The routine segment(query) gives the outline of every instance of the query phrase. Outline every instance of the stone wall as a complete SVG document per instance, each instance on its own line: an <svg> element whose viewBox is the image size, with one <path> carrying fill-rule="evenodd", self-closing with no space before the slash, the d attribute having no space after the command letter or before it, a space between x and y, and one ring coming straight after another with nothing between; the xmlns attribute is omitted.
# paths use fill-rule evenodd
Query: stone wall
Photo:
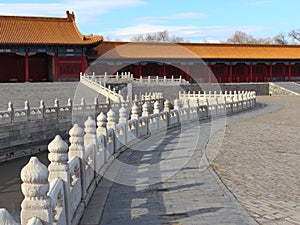
<svg viewBox="0 0 300 225"><path fill-rule="evenodd" d="M46 150L46 145L58 134L65 139L68 137L67 132L71 128L72 124L72 120L69 118L55 119L43 120L24 122L4 124L5 125L0 126L0 162L12 159L34 154L38 152Z"/></svg>

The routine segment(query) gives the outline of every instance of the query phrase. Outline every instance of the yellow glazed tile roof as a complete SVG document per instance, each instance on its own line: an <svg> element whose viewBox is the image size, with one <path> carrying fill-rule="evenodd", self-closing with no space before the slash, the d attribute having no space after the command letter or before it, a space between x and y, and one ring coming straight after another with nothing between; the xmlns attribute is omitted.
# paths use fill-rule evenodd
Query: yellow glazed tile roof
<svg viewBox="0 0 300 225"><path fill-rule="evenodd" d="M97 51L97 53L91 57L98 57L115 58L119 57L124 58L145 58L149 59L153 58L191 58L214 59L300 59L300 45L249 45L227 44L208 44L186 43L180 43L176 44L168 43L141 43L119 42L103 42L93 49Z"/></svg>
<svg viewBox="0 0 300 225"><path fill-rule="evenodd" d="M0 44L55 44L78 45L84 45L98 43L103 40L102 36L84 36L79 32L75 23L75 16L67 11L67 18L36 17L7 16L0 16Z"/></svg>

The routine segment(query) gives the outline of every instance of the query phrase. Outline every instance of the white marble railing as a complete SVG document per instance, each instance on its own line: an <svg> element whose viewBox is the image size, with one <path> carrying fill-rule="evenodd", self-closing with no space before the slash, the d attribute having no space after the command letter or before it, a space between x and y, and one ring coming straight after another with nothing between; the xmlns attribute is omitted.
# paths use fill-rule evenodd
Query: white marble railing
<svg viewBox="0 0 300 225"><path fill-rule="evenodd" d="M80 74L80 82L93 90L106 97L110 99L114 102L123 102L124 100L121 94L116 92L116 90L112 89L108 86L107 88L105 84L95 78L95 76L88 76Z"/></svg>
<svg viewBox="0 0 300 225"><path fill-rule="evenodd" d="M40 102L40 106L38 107L31 107L29 101L25 101L24 104L24 108L22 109L15 109L12 102L9 102L8 105L7 111L0 111L0 124L13 123L20 122L33 121L45 119L55 119L60 118L67 117L72 114L72 100L70 99L68 100L67 105L61 106L59 104L59 100L55 99L54 104L55 105L46 107L44 102L42 99ZM97 106L101 108L100 104Z"/></svg>
<svg viewBox="0 0 300 225"><path fill-rule="evenodd" d="M166 76L161 77L157 76L148 76L146 77L140 76L140 78L134 78L132 73L128 72L122 73L121 74L117 73L116 75L109 75L106 73L103 75L97 75L94 73L91 75L85 74L81 74L83 77L105 86L106 83L134 82L138 84L157 85L166 85L185 84L189 84L189 82L181 77L177 78L174 78L174 76L171 76L171 78L166 78Z"/></svg>
<svg viewBox="0 0 300 225"><path fill-rule="evenodd" d="M124 82L132 81L134 80L133 76L134 75L129 72L126 72L119 74L118 71L116 75L110 75L105 72L104 75L96 75L94 72L92 75L86 74L84 74L84 76L97 82L106 83Z"/></svg>
<svg viewBox="0 0 300 225"><path fill-rule="evenodd" d="M206 92L204 91L203 93L199 92L198 93L194 92L193 93L189 92L179 92L179 99L182 103L186 101L188 99L191 105L204 104L205 104L208 100L210 104L214 104L218 102L229 102L236 101L234 102L240 101L251 98L256 98L256 93L253 91L233 91L235 92L229 91L230 92L225 91L224 94L222 91L218 92L210 92L212 91Z"/></svg>
<svg viewBox="0 0 300 225"><path fill-rule="evenodd" d="M8 107L6 111L0 111L0 126L4 124L35 121L51 119L57 119L61 118L68 119L72 119L72 116L81 115L87 116L90 115L98 114L101 112L107 112L111 108L121 108L121 104L122 103L99 103L98 98L94 98L93 104L86 104L85 98L82 98L80 104L73 104L71 99L68 99L67 104L61 106L59 100L55 98L53 106L46 106L43 100L40 101L40 106L36 107L31 107L30 102L25 100L24 104L24 108L18 109L14 108L13 102L8 102ZM163 97L161 93L145 93L140 96L138 101L138 96L135 97L135 101L137 105L141 107L145 101L153 105L155 101L163 102ZM122 104L129 105L129 101L127 100Z"/></svg>
<svg viewBox="0 0 300 225"><path fill-rule="evenodd" d="M139 79L135 78L132 80L136 81L136 83L144 85L169 85L184 84L188 84L190 83L186 80L181 77L183 76L181 76L178 78L174 78L174 76L171 76L171 78L166 78L166 76L163 76L162 78L158 76L153 76L143 77L141 75Z"/></svg>
<svg viewBox="0 0 300 225"><path fill-rule="evenodd" d="M119 111L119 118L116 118L116 114L112 109L107 113L107 117L104 113L100 113L97 118L97 127L95 122L90 116L84 125L84 129L75 124L69 132L70 138L70 146L58 135L48 146L50 164L48 168L41 163L37 158L32 157L29 162L21 171L22 191L24 198L21 207L22 208L20 217L22 225L37 224L45 225L52 224L78 224L86 206L97 184L106 170L117 156L129 146L143 138L181 124L199 120L215 116L220 116L249 109L255 107L256 103L255 95L235 101L233 97L230 101L218 102L210 105L208 100L204 105L199 105L190 106L187 99L181 107L179 100L174 100L174 109L170 109L170 103L167 99L164 103L164 109L162 112L159 102L155 102L152 115L150 114L149 103L145 102L142 107L142 117L138 116L138 107L135 103L131 110L131 117L128 121L128 109L123 105ZM4 218L0 225L9 224L16 224L6 210L0 209L0 218Z"/></svg>
<svg viewBox="0 0 300 225"><path fill-rule="evenodd" d="M106 84L106 82L109 82L108 78L112 80L114 76L116 80L119 80L119 75L94 75L96 74L90 75L80 73L80 82L95 91L116 103L125 102L125 101L122 96L120 91L117 92L115 88L111 88L111 86ZM140 96L142 100L148 100L152 99L163 98L162 93L146 93L142 95L140 95ZM123 78L124 76L127 80L127 76L132 77L130 74L122 75ZM136 96L135 101L137 101L137 97ZM132 80L136 80L134 79L132 78Z"/></svg>

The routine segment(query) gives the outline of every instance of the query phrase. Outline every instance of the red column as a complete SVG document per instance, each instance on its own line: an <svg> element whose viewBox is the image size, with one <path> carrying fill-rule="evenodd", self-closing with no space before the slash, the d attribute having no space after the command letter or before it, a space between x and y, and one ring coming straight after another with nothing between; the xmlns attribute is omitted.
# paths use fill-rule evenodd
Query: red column
<svg viewBox="0 0 300 225"><path fill-rule="evenodd" d="M264 82L266 82L266 78L267 74L266 76L267 72L267 66L266 65L268 64L265 64L264 67L263 72L264 70L263 81Z"/></svg>
<svg viewBox="0 0 300 225"><path fill-rule="evenodd" d="M25 82L29 82L30 81L29 74L29 59L28 52L26 52L25 55Z"/></svg>
<svg viewBox="0 0 300 225"><path fill-rule="evenodd" d="M87 65L87 60L86 56L81 56L81 72L84 73L85 73L88 66Z"/></svg>
<svg viewBox="0 0 300 225"><path fill-rule="evenodd" d="M59 75L58 72L58 53L55 53L54 58L54 81L57 82L58 80Z"/></svg>
<svg viewBox="0 0 300 225"><path fill-rule="evenodd" d="M250 73L249 82L252 82L253 78L253 66L251 62L250 65Z"/></svg>
<svg viewBox="0 0 300 225"><path fill-rule="evenodd" d="M164 62L163 67L163 76L166 76L166 64Z"/></svg>
<svg viewBox="0 0 300 225"><path fill-rule="evenodd" d="M142 76L142 66L140 62L139 65L139 77Z"/></svg>
<svg viewBox="0 0 300 225"><path fill-rule="evenodd" d="M291 81L291 63L289 63L288 66L288 81Z"/></svg>
<svg viewBox="0 0 300 225"><path fill-rule="evenodd" d="M273 71L272 70L272 63L270 63L270 82L272 82Z"/></svg>
<svg viewBox="0 0 300 225"><path fill-rule="evenodd" d="M233 72L232 63L230 63L230 71L229 78L229 82L232 82L233 80Z"/></svg>

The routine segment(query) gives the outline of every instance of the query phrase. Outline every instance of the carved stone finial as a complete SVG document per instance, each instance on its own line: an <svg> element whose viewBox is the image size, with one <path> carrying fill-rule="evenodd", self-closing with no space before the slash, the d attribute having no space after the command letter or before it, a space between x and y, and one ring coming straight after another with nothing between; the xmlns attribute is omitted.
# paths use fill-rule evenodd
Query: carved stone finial
<svg viewBox="0 0 300 225"><path fill-rule="evenodd" d="M13 104L10 100L8 103L8 111L11 111L9 112L13 111Z"/></svg>
<svg viewBox="0 0 300 225"><path fill-rule="evenodd" d="M21 178L22 182L21 188L22 192L25 197L22 202L21 207L22 208L21 213L21 224L35 224L33 223L28 223L32 218L37 217L46 224L52 224L53 222L51 199L47 194L49 190L49 184L48 179L49 173L47 167L40 162L36 157L31 157L28 163L21 171Z"/></svg>
<svg viewBox="0 0 300 225"><path fill-rule="evenodd" d="M94 120L93 120L91 116L90 115L84 124L85 128L85 132L86 134L90 134L94 135L96 132L96 124Z"/></svg>
<svg viewBox="0 0 300 225"><path fill-rule="evenodd" d="M70 137L71 135L70 139L72 139L72 137L82 137L84 134L84 132L82 128L77 124L75 124L69 132ZM70 143L72 143L72 141L77 141L75 140L70 140Z"/></svg>
<svg viewBox="0 0 300 225"><path fill-rule="evenodd" d="M26 100L24 103L24 109L26 110L30 110L30 106L29 101Z"/></svg>
<svg viewBox="0 0 300 225"><path fill-rule="evenodd" d="M164 112L170 112L170 103L168 99L166 99L166 101L164 103Z"/></svg>
<svg viewBox="0 0 300 225"><path fill-rule="evenodd" d="M125 104L123 104L119 111L119 123L127 123L128 117L128 111L126 107L123 105Z"/></svg>
<svg viewBox="0 0 300 225"><path fill-rule="evenodd" d="M85 133L86 133L84 137L84 142L85 146L89 144L96 144L96 123L92 118L90 115L84 124L85 126Z"/></svg>
<svg viewBox="0 0 300 225"><path fill-rule="evenodd" d="M102 127L106 128L107 123L107 119L106 115L102 112L98 115L97 120L97 125L98 127Z"/></svg>
<svg viewBox="0 0 300 225"><path fill-rule="evenodd" d="M40 108L45 108L45 104L44 100L40 100Z"/></svg>
<svg viewBox="0 0 300 225"><path fill-rule="evenodd" d="M66 164L68 160L68 145L58 134L51 143L48 145L48 149L50 153L48 154L48 158L51 163L56 165L59 164Z"/></svg>
<svg viewBox="0 0 300 225"><path fill-rule="evenodd" d="M58 109L59 105L59 101L60 100L56 99L54 101L54 107L57 107Z"/></svg>
<svg viewBox="0 0 300 225"><path fill-rule="evenodd" d="M107 114L107 122L108 120L107 124L107 128L111 128L115 129L117 121L115 112L114 112L111 108Z"/></svg>
<svg viewBox="0 0 300 225"><path fill-rule="evenodd" d="M103 112L102 112L98 115L97 120L97 126L98 126L96 131L97 135L97 136L104 135L106 136L107 135L106 131L107 132L106 128L107 122L107 118Z"/></svg>
<svg viewBox="0 0 300 225"><path fill-rule="evenodd" d="M149 115L149 107L148 102L145 102L142 107L142 116L144 117L148 117Z"/></svg>
<svg viewBox="0 0 300 225"><path fill-rule="evenodd" d="M23 183L21 187L22 188L22 192L24 195L26 200L27 199L41 200L47 198L47 193L49 190L48 175L49 173L47 167L40 162L37 157L31 157L30 161L28 163L21 171L21 179Z"/></svg>
<svg viewBox="0 0 300 225"><path fill-rule="evenodd" d="M72 107L72 100L73 99L69 98L67 104L67 106Z"/></svg>
<svg viewBox="0 0 300 225"><path fill-rule="evenodd" d="M96 133L96 123L92 118L90 115L86 121L85 120L84 126L84 130L86 134L86 135L90 135L94 136Z"/></svg>
<svg viewBox="0 0 300 225"><path fill-rule="evenodd" d="M71 158L74 156L76 156L82 159L83 159L84 155L84 130L77 124L75 124L71 130L69 132L70 137L69 139L70 143L69 150L68 155L69 153L69 158Z"/></svg>
<svg viewBox="0 0 300 225"><path fill-rule="evenodd" d="M153 113L155 114L159 114L160 112L160 105L158 101L157 100L154 104L154 109Z"/></svg>
<svg viewBox="0 0 300 225"><path fill-rule="evenodd" d="M131 119L133 119L138 120L139 116L138 112L139 114L139 109L135 102L134 103L131 110Z"/></svg>

